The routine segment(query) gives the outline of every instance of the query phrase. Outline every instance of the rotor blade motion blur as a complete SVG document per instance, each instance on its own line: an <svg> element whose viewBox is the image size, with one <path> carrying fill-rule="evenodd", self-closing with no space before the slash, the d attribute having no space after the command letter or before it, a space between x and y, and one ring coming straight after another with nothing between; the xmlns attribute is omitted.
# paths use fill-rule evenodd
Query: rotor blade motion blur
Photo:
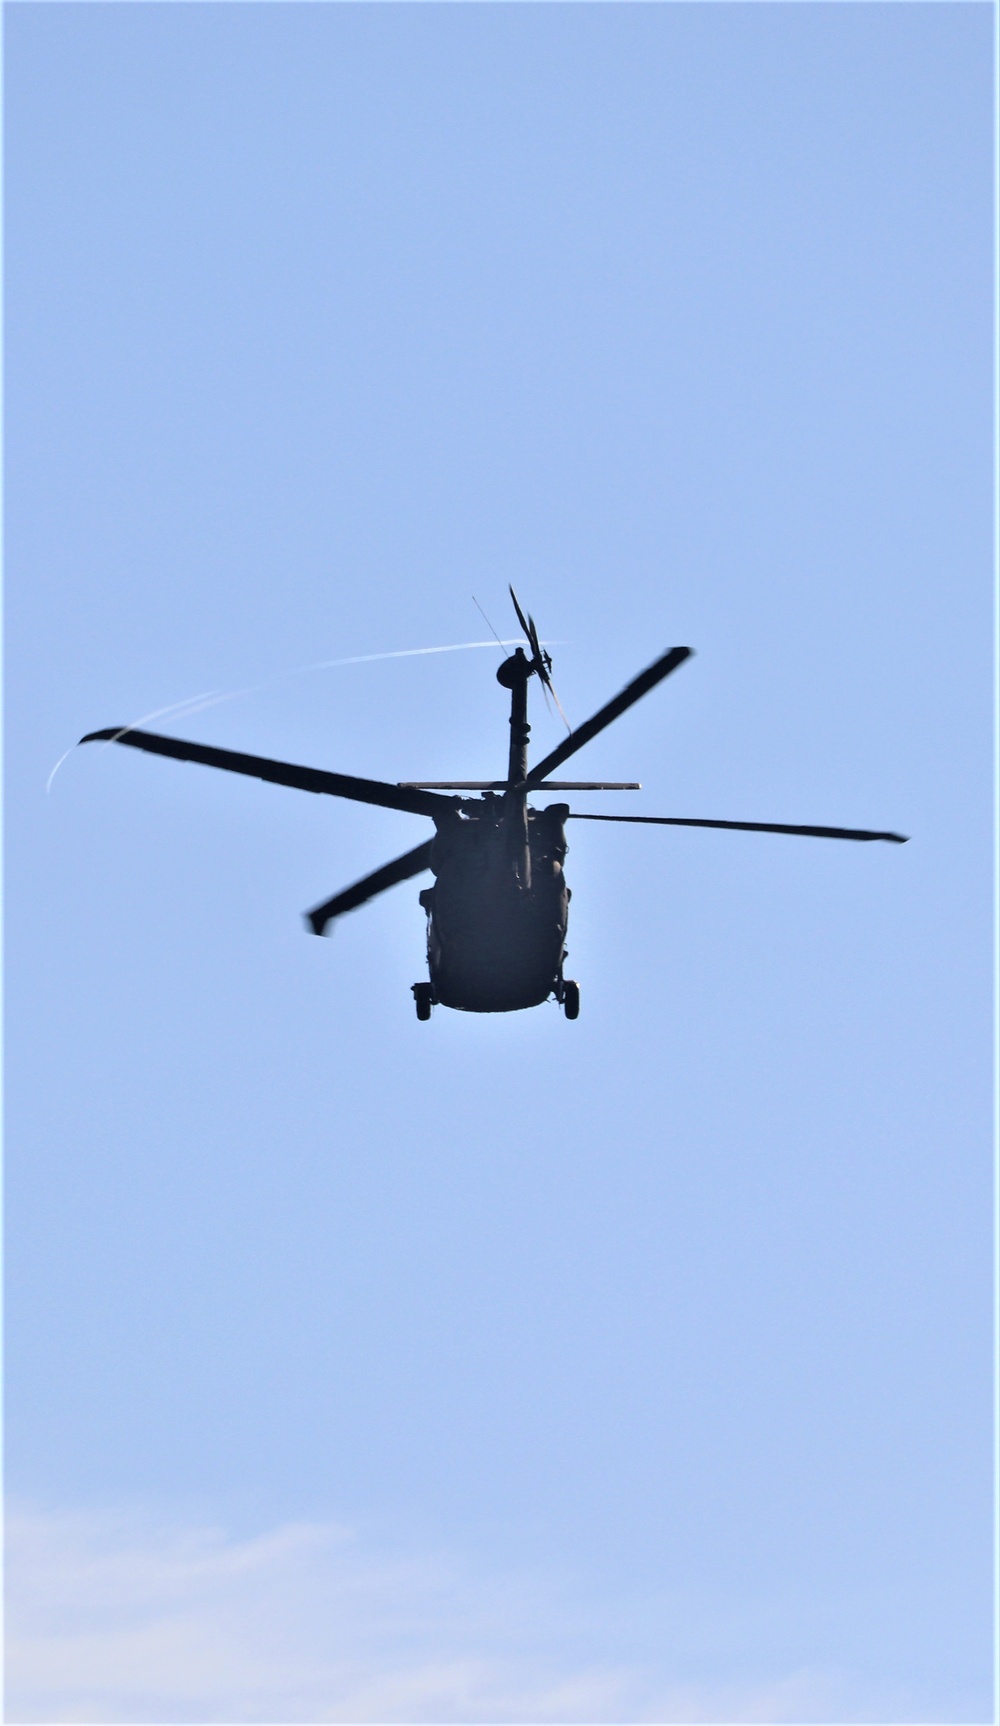
<svg viewBox="0 0 1000 1726"><path fill-rule="evenodd" d="M305 914L305 922L317 936L322 936L333 919L367 902L382 892L428 869L431 865L431 853L433 841L427 841Z"/></svg>
<svg viewBox="0 0 1000 1726"><path fill-rule="evenodd" d="M528 620L521 608L515 592L511 584L509 590L516 614L521 627L530 644L531 644L531 632Z"/></svg>
<svg viewBox="0 0 1000 1726"><path fill-rule="evenodd" d="M891 832L849 829L820 826L763 823L687 818L666 818L572 813L567 818L620 823L665 825L761 832L860 841L886 841L896 843L907 843L908 837Z"/></svg>
<svg viewBox="0 0 1000 1726"><path fill-rule="evenodd" d="M572 735L572 729L564 711L551 678L552 658L542 647L533 618L530 614L526 617L521 608L515 592L511 584L509 591L519 623L527 636L532 653L532 668L539 676L547 706L550 693L568 734Z"/></svg>
<svg viewBox="0 0 1000 1726"><path fill-rule="evenodd" d="M86 735L79 742L103 741L115 742L152 753L209 766L314 793L328 795L432 817L452 807L453 800L430 792L291 764L125 728L109 728Z"/></svg>
<svg viewBox="0 0 1000 1726"><path fill-rule="evenodd" d="M687 647L675 647L664 654L637 677L590 719L573 731L561 744L534 767L527 776L527 784L533 788L550 773L674 671L692 654L693 650Z"/></svg>

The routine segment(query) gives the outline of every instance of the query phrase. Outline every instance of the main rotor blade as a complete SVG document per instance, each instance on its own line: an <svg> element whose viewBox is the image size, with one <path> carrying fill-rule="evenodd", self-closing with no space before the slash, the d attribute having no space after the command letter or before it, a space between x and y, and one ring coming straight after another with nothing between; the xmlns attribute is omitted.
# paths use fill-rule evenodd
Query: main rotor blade
<svg viewBox="0 0 1000 1726"><path fill-rule="evenodd" d="M433 841L427 841L305 914L305 920L315 935L322 936L333 919L363 904L387 889L430 868Z"/></svg>
<svg viewBox="0 0 1000 1726"><path fill-rule="evenodd" d="M532 788L538 791L555 791L642 790L641 782L607 782L546 781ZM503 792L512 789L509 781L488 781L440 782L400 782L405 786L421 789L463 791L488 791Z"/></svg>
<svg viewBox="0 0 1000 1726"><path fill-rule="evenodd" d="M678 647L670 650L646 669L589 720L573 731L561 744L534 767L527 776L527 784L532 787L606 727L683 663L694 651L688 647Z"/></svg>
<svg viewBox="0 0 1000 1726"><path fill-rule="evenodd" d="M129 728L109 728L85 735L79 742L103 741L116 742L156 754L210 766L315 793L330 795L432 817L451 808L454 800L427 791L324 771L189 742Z"/></svg>
<svg viewBox="0 0 1000 1726"><path fill-rule="evenodd" d="M785 834L860 841L885 841L897 843L908 843L908 837L891 832L849 829L833 827L745 822L687 818L663 818L591 814L570 812L569 819L712 828Z"/></svg>

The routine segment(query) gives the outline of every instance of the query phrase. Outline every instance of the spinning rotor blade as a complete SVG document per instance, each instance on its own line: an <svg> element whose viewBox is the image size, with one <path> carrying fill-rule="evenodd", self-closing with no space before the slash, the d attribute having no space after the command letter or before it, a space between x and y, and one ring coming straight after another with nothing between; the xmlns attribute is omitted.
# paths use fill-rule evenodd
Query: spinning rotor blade
<svg viewBox="0 0 1000 1726"><path fill-rule="evenodd" d="M509 585L509 590L519 623L528 641L532 646L531 631L528 620L522 610L512 585Z"/></svg>
<svg viewBox="0 0 1000 1726"><path fill-rule="evenodd" d="M568 733L572 734L572 729L563 709L550 675L552 664L551 656L541 648L533 618L529 615L526 619L520 606L513 586L508 586L519 622L528 639L533 655L533 667L540 679L548 707L548 694L551 694Z"/></svg>
<svg viewBox="0 0 1000 1726"><path fill-rule="evenodd" d="M365 903L385 890L430 868L433 841L427 841L305 914L305 921L316 936L322 936L333 919Z"/></svg>
<svg viewBox="0 0 1000 1726"><path fill-rule="evenodd" d="M86 735L79 742L103 741L116 742L153 753L215 767L294 788L433 817L453 807L453 800L427 791L329 772L188 742L129 728L109 728Z"/></svg>
<svg viewBox="0 0 1000 1726"><path fill-rule="evenodd" d="M549 688L555 694L549 675L552 661L550 656L544 652L539 641L535 624L530 614L526 617L521 608L513 587L509 585L509 590L519 622L528 640L533 656L532 664L544 686Z"/></svg>
<svg viewBox="0 0 1000 1726"><path fill-rule="evenodd" d="M686 647L677 647L670 650L638 676L589 720L577 729L529 772L526 783L533 787L629 708L692 655L693 650Z"/></svg>
<svg viewBox="0 0 1000 1726"><path fill-rule="evenodd" d="M537 630L533 617L529 613L528 620L528 636L532 651L535 665L543 685L552 688L549 673L551 666L551 656L544 652L538 639Z"/></svg>
<svg viewBox="0 0 1000 1726"><path fill-rule="evenodd" d="M550 674L552 663L551 656L541 648L533 618L529 617L530 640L535 657L535 663L548 707L548 695L550 694L569 735L572 735L572 729L556 691Z"/></svg>
<svg viewBox="0 0 1000 1726"><path fill-rule="evenodd" d="M897 843L908 843L908 837L889 832L848 829L829 827L684 818L663 818L575 813L571 812L568 818L639 824L669 825L763 832L862 841L887 841Z"/></svg>

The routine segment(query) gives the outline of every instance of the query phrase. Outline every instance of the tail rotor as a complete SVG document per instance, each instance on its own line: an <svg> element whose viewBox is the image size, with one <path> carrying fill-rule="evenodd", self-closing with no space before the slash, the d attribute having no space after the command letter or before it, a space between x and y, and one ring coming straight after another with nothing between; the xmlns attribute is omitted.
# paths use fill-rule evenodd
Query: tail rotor
<svg viewBox="0 0 1000 1726"><path fill-rule="evenodd" d="M572 735L572 729L563 709L551 679L552 658L541 646L534 621L530 614L526 617L520 605L515 592L511 584L509 590L518 620L531 648L532 656L530 664L532 672L536 673L539 677L547 703L550 693L568 733Z"/></svg>

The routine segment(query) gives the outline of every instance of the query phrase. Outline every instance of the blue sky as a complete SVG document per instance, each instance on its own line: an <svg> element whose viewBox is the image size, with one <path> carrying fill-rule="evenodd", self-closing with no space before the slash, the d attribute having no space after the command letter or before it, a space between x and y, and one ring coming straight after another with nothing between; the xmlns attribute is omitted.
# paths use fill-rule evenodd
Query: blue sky
<svg viewBox="0 0 1000 1726"><path fill-rule="evenodd" d="M990 1715L991 12L986 5L720 6L16 6L6 11L7 1283L8 1690L11 1719L978 1720ZM583 1011L415 1019L408 986L424 972L416 881L313 940L300 913L425 836L422 821L108 749L60 757L79 735L208 692L267 686L170 724L177 735L385 779L494 776L505 762L506 703L488 650L299 672L322 661L482 638L476 597L507 635L511 580L552 642L559 696L576 724L670 644L698 655L577 759L580 774L642 780L628 812L889 827L913 836L906 848L581 824L570 830L571 960ZM553 747L559 726L537 707L535 748Z"/></svg>

